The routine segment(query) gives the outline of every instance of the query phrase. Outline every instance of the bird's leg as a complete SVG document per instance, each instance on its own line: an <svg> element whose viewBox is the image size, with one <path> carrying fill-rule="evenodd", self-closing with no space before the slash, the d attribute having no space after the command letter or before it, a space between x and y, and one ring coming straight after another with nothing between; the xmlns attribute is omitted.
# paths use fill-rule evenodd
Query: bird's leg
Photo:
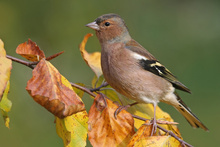
<svg viewBox="0 0 220 147"><path fill-rule="evenodd" d="M139 103L137 102L123 106L119 106L115 111L114 114L115 119L117 119L117 116L123 109L126 110L130 107Z"/></svg>
<svg viewBox="0 0 220 147"><path fill-rule="evenodd" d="M156 105L157 107L156 103L153 104L154 108L154 116L152 120L151 121L152 127L151 136L152 136L156 133L157 127L156 113Z"/></svg>

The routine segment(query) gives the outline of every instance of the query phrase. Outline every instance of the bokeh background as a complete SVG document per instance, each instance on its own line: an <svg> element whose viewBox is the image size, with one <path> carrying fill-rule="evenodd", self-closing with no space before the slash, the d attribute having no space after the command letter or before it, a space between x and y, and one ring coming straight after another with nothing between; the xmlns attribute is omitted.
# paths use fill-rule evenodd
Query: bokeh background
<svg viewBox="0 0 220 147"><path fill-rule="evenodd" d="M7 54L19 58L23 58L15 53L16 47L30 38L37 43L47 56L51 55L64 50L66 52L59 57L51 61L54 66L70 81L84 83L89 86L94 75L90 68L86 65L81 57L78 46L86 33L94 33L94 31L85 27L85 24L94 21L96 17L106 13L117 13L124 19L134 39L144 46L175 74L179 79L192 90L193 94L178 92L191 109L207 126L211 132L206 132L201 129L193 129L177 111L170 106L164 104L160 104L163 110L169 112L174 119L180 123L179 128L184 140L195 146L203 147L210 146L216 146L219 144L220 98L220 68L219 64L220 46L220 1L216 0L186 0L182 1L170 0L143 0L135 1L131 0L91 1L81 1L67 0L63 1L45 0L0 0L0 38L4 41ZM0 117L0 146L3 147L46 147L50 146L57 147L63 146L63 143L56 133L54 121L54 116L39 105L29 96L25 89L26 83L31 77L31 70L22 65L13 62L13 67L11 75L11 87L9 97L13 103L13 107L9 114L11 121L9 130L4 126L3 119ZM96 36L88 40L87 49L89 52L100 51L100 46ZM92 102L91 98L85 94L84 99L88 110Z"/></svg>

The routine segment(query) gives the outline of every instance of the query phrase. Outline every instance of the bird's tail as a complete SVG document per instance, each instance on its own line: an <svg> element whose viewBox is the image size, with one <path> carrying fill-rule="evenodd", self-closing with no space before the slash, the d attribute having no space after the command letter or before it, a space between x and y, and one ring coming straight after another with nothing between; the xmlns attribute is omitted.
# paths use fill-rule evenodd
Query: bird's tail
<svg viewBox="0 0 220 147"><path fill-rule="evenodd" d="M191 111L187 106L181 99L177 94L176 94L178 102L179 102L179 105L175 106L175 107L185 118L190 124L193 128L199 128L199 127L205 130L205 131L209 131L207 127L198 119L196 115L191 112Z"/></svg>

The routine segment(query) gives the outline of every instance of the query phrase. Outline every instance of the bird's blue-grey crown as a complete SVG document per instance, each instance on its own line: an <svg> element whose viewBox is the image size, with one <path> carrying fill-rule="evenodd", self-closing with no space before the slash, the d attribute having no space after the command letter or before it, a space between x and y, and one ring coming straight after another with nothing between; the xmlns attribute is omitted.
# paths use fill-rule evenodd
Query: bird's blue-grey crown
<svg viewBox="0 0 220 147"><path fill-rule="evenodd" d="M98 17L95 21L97 25L98 25L104 21L110 19L120 19L122 23L126 28L128 31L128 28L124 21L118 14L111 13L109 14L105 14L101 16Z"/></svg>

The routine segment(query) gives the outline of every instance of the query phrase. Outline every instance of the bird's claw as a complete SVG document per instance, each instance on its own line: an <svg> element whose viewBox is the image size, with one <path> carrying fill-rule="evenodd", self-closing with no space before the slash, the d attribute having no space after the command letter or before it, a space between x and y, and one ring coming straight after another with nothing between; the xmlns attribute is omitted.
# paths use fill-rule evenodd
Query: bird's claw
<svg viewBox="0 0 220 147"><path fill-rule="evenodd" d="M152 128L151 132L151 136L152 136L156 133L157 127L157 121L154 117L151 121Z"/></svg>
<svg viewBox="0 0 220 147"><path fill-rule="evenodd" d="M152 128L150 136L152 136L156 133L157 127L157 120L153 118L150 122L151 123L146 123L142 125L152 125Z"/></svg>

